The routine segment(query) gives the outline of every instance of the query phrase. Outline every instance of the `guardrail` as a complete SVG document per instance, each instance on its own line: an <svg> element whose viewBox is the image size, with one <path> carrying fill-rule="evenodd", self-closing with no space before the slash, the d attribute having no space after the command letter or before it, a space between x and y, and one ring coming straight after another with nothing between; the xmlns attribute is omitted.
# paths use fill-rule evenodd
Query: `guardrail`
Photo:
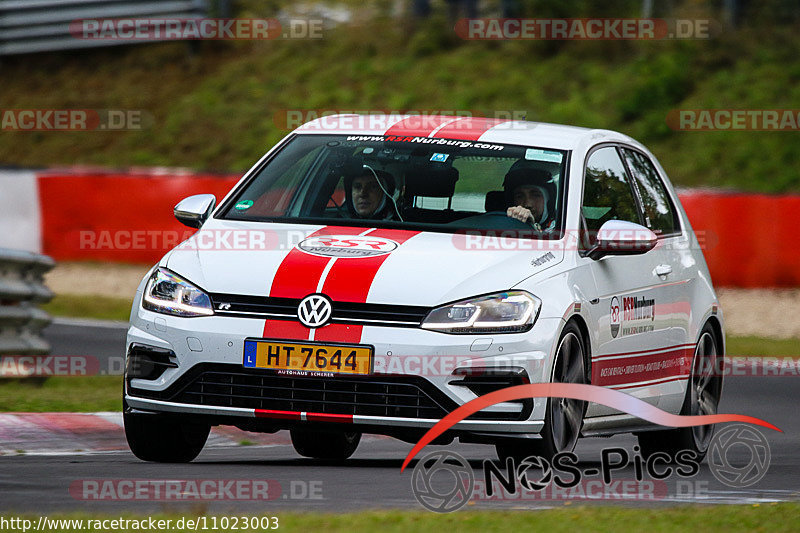
<svg viewBox="0 0 800 533"><path fill-rule="evenodd" d="M41 336L41 330L50 323L51 319L47 313L37 307L36 304L49 301L54 295L44 284L43 275L53 267L55 263L50 257L28 252L0 248L0 354L29 355L45 354L49 352L50 346Z"/></svg>
<svg viewBox="0 0 800 533"><path fill-rule="evenodd" d="M0 0L0 56L125 44L131 44L137 41L106 39L78 39L70 33L70 23L76 20L87 19L166 18L185 19L206 17L209 12L209 0Z"/></svg>

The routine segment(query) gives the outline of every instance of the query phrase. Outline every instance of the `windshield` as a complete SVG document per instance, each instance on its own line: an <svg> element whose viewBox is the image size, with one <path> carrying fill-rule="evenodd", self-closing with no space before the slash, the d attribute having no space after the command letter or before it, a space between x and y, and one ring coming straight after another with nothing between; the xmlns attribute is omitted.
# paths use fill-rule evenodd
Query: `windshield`
<svg viewBox="0 0 800 533"><path fill-rule="evenodd" d="M525 233L534 237L553 238L561 229L567 151L513 145L418 137L319 135L298 135L291 140L265 165L248 180L223 208L223 218L231 220L260 221L412 228L453 233L463 230L532 230Z"/></svg>

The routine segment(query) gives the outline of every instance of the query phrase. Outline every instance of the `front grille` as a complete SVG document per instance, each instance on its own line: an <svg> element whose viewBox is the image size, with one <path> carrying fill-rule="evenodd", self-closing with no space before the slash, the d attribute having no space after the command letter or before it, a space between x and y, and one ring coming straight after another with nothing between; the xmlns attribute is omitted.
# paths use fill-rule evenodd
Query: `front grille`
<svg viewBox="0 0 800 533"><path fill-rule="evenodd" d="M210 406L370 416L409 418L440 419L456 408L457 404L425 379L418 376L337 376L333 378L282 376L269 371L247 369L235 365L217 364L199 364L192 368L166 391L150 391L134 388L129 384L130 395L181 403ZM518 420L519 413L487 413L479 412L469 418L476 419Z"/></svg>
<svg viewBox="0 0 800 533"><path fill-rule="evenodd" d="M418 327L431 309L427 307L360 303L333 301L331 322L377 325L400 327ZM212 294L211 299L215 313L225 316L235 316L255 318L271 318L296 319L300 299L228 294Z"/></svg>
<svg viewBox="0 0 800 533"><path fill-rule="evenodd" d="M208 405L343 414L352 414L372 416L422 418L440 418L449 412L415 384L392 381L372 381L347 379L323 380L311 378L286 378L278 376L258 376L213 372L204 373L179 395L178 401Z"/></svg>
<svg viewBox="0 0 800 533"><path fill-rule="evenodd" d="M362 377L340 376L333 378L282 376L270 372L256 371L228 365L197 365L166 392L159 392L131 389L133 395L199 405L373 416L423 418L440 418L456 407L455 403L422 378L412 376Z"/></svg>

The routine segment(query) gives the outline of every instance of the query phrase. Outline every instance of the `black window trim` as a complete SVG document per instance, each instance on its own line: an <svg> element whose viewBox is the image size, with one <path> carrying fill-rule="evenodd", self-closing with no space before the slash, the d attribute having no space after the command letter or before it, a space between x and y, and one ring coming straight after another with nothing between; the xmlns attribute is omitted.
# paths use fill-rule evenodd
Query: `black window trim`
<svg viewBox="0 0 800 533"><path fill-rule="evenodd" d="M619 143L617 146L618 151L631 180L637 192L637 198L640 203L641 214L644 221L646 217L641 199L638 182L634 176L624 155L620 152L624 149L637 153L644 157L654 170L657 178L661 186L666 193L666 196L672 210L672 215L675 231L668 233L657 234L659 239L676 237L683 234L683 230L681 221L678 210L676 208L675 203L669 190L666 186L664 180L657 167L649 156L641 150L629 145Z"/></svg>
<svg viewBox="0 0 800 533"><path fill-rule="evenodd" d="M647 227L644 223L644 216L639 197L637 192L632 184L632 179L622 156L619 152L619 148L620 144L615 142L605 142L593 146L587 153L583 163L581 175L581 196L580 203L578 208L581 224L585 223L583 216L583 206L585 195L585 180L588 161L593 154L600 149L610 147L614 148L622 163L628 179L634 201L636 203L639 219L642 226ZM588 231L588 226L582 226L583 229ZM583 256L583 251L580 252Z"/></svg>
<svg viewBox="0 0 800 533"><path fill-rule="evenodd" d="M215 209L210 218L221 219L225 218L238 200L242 193L250 184L266 165L272 161L285 147L291 141L298 135L293 133L286 136L268 151L269 157L262 156L261 161L251 168L246 175L244 180L237 184L229 193L227 200L223 202Z"/></svg>

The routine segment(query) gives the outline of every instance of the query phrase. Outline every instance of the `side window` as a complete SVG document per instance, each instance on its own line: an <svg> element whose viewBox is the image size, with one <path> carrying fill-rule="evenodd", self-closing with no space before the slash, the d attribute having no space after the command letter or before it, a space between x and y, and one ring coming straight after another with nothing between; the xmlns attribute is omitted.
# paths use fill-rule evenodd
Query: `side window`
<svg viewBox="0 0 800 533"><path fill-rule="evenodd" d="M669 234L679 230L675 215L675 211L664 186L659 177L652 163L644 154L631 150L623 149L621 150L636 183L639 191L644 211L646 225L655 232L661 234Z"/></svg>
<svg viewBox="0 0 800 533"><path fill-rule="evenodd" d="M586 166L582 211L590 235L594 235L606 221L614 219L637 223L641 223L637 206L624 165L614 147L605 147L597 150L590 156Z"/></svg>

